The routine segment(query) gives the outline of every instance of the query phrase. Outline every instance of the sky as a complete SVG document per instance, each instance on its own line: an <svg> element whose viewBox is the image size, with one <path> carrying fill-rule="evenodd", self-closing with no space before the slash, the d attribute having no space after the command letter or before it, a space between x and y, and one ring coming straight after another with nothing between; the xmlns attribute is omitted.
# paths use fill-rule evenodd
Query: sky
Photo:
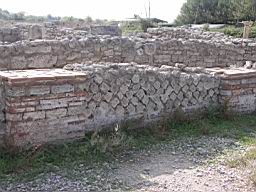
<svg viewBox="0 0 256 192"><path fill-rule="evenodd" d="M145 18L146 14L145 7L148 7L149 0L0 0L0 8L6 10L10 12L18 12L23 11L27 14L35 15L40 16L51 14L53 16L72 16L80 18L86 18L88 15L94 19L123 20L121 19L130 18L137 14ZM151 17L155 17L171 22L175 19L179 12L182 5L186 0L150 0L151 4Z"/></svg>

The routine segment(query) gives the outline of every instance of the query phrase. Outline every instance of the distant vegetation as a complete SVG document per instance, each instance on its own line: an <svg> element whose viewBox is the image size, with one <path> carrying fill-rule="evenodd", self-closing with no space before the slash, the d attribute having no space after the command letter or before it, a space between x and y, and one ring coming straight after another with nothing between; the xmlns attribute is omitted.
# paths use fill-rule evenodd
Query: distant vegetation
<svg viewBox="0 0 256 192"><path fill-rule="evenodd" d="M215 23L234 24L245 20L249 20L256 21L256 0L187 0L187 2L182 6L180 15L177 18L175 22L177 25L190 24Z"/></svg>
<svg viewBox="0 0 256 192"><path fill-rule="evenodd" d="M220 29L211 29L208 31L215 32L221 32L229 36L238 37L236 38L241 38L243 35L243 29L244 31L243 27L227 26L227 27ZM256 38L256 26L253 26L251 30L250 36L248 37L252 38Z"/></svg>
<svg viewBox="0 0 256 192"><path fill-rule="evenodd" d="M58 17L60 16L53 16L49 14L46 16L42 16L26 15L25 12L11 13L9 11L5 10L2 10L0 7L0 20L20 21L33 22L43 22L54 21L73 22L84 22L88 24L103 24L109 21L106 20L102 20L98 19L94 20L89 16L83 19L79 18L76 18L72 16Z"/></svg>
<svg viewBox="0 0 256 192"><path fill-rule="evenodd" d="M156 24L158 23L153 22L151 19L147 18L148 19L142 18L138 15L134 15L134 19L132 20L125 21L123 22L121 27L123 34L129 34L133 33L146 32L148 28L155 27L159 26Z"/></svg>

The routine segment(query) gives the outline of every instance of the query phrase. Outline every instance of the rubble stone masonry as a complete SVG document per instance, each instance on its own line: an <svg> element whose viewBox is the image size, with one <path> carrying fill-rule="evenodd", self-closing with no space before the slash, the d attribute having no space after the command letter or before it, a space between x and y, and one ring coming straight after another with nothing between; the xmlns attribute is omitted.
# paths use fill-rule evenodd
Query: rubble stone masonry
<svg viewBox="0 0 256 192"><path fill-rule="evenodd" d="M129 37L113 36L75 35L59 39L26 41L20 41L0 46L0 145L27 146L38 145L68 139L82 138L85 132L111 126L131 120L144 124L161 119L163 117L169 117L178 110L182 110L187 114L196 114L212 106L221 105L232 111L242 113L252 113L256 111L256 43L252 40L246 40L223 37L218 34L194 32L190 33L185 30L152 29L148 32ZM102 31L102 27L96 30Z"/></svg>
<svg viewBox="0 0 256 192"><path fill-rule="evenodd" d="M178 68L172 68L167 66L157 67L129 64L94 64L90 65L82 64L75 64L64 67L69 70L58 69L52 70L34 70L12 71L1 72L2 82L5 91L4 96L3 106L5 112L3 120L6 125L4 129L5 142L17 146L33 145L51 142L58 140L70 139L83 137L84 133L89 130L95 130L110 125L124 121L131 120L139 120L143 122L149 122L154 121L165 115L171 114L177 109L181 109L188 113L200 110L205 108L211 104L218 104L218 96L219 79L209 74L195 71L182 71Z"/></svg>

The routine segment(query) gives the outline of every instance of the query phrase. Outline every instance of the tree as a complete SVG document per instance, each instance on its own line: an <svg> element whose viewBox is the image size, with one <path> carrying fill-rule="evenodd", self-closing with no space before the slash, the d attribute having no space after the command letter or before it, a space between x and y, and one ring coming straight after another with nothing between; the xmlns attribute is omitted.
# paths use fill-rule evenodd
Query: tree
<svg viewBox="0 0 256 192"><path fill-rule="evenodd" d="M232 23L244 20L256 20L256 0L187 0L183 5L181 9L180 15L176 18L176 24L187 24L198 23L196 24L205 23Z"/></svg>

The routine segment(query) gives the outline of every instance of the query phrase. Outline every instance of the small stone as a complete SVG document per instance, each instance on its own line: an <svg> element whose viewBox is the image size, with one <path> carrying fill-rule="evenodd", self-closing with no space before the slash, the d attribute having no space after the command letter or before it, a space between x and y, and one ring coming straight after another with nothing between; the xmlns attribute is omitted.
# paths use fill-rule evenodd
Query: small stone
<svg viewBox="0 0 256 192"><path fill-rule="evenodd" d="M115 108L116 108L116 107L120 102L116 97L110 102L112 107Z"/></svg>
<svg viewBox="0 0 256 192"><path fill-rule="evenodd" d="M137 74L135 74L132 78L132 82L137 84L137 82L138 84L140 80L140 76Z"/></svg>
<svg viewBox="0 0 256 192"><path fill-rule="evenodd" d="M110 102L111 98L112 100L113 93L112 92L108 92L104 95L104 99L108 102Z"/></svg>

